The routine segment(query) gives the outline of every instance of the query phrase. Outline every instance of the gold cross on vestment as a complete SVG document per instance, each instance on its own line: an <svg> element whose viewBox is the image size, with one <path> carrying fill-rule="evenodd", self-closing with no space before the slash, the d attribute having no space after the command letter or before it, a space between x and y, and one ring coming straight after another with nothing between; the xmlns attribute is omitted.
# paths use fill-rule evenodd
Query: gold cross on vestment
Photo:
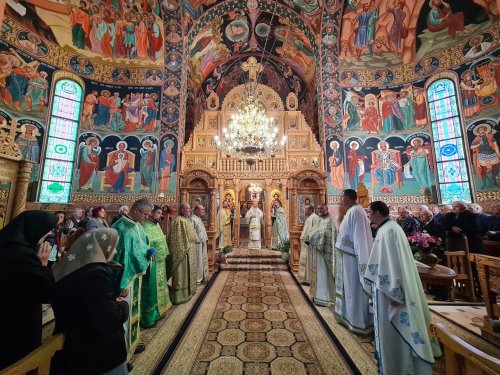
<svg viewBox="0 0 500 375"><path fill-rule="evenodd" d="M253 57L249 57L247 61L243 63L242 64L242 70L246 72L247 70L249 73L249 80L250 82L258 80L257 79L257 73L259 73L263 71L263 65L259 63L257 63L257 60Z"/></svg>

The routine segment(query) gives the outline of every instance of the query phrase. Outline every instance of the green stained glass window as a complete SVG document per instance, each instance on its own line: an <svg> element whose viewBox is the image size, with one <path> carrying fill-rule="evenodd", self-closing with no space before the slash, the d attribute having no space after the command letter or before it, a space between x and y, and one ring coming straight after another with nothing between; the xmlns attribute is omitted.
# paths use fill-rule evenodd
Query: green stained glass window
<svg viewBox="0 0 500 375"><path fill-rule="evenodd" d="M48 137L45 149L45 155L42 174L42 179L39 196L39 202L44 203L68 203L70 198L71 188L71 183L78 131L78 120L80 117L83 93L82 87L74 81L67 79L62 79L57 82L54 90L49 127Z"/></svg>
<svg viewBox="0 0 500 375"><path fill-rule="evenodd" d="M465 150L463 140L463 132L456 94L455 83L449 79L439 79L431 84L428 88L427 93L429 101L430 116L436 161L436 166L439 185L439 191L441 203L448 204L458 200L466 202L471 202L471 193L469 175L467 167Z"/></svg>

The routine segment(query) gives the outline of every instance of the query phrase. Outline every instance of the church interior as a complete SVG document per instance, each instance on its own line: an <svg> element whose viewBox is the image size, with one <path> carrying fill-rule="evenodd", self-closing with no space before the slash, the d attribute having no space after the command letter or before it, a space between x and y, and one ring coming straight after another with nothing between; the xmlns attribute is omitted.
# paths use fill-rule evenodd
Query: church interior
<svg viewBox="0 0 500 375"><path fill-rule="evenodd" d="M161 229L166 237L184 205L205 208L201 217L206 233L206 261L209 274L189 301L171 306L153 327L137 329L137 341L146 348L126 357L131 374L382 374L377 364L374 334L358 335L338 322L334 307L314 304L315 287L299 278L307 207L327 205L333 214L345 189L356 190L359 204L367 210L370 202L383 201L395 219L402 209L418 220L423 211L437 211L458 202L475 205L475 214L490 217L497 227L484 229L481 255L455 241L448 241L439 266L453 276L420 276L433 323L432 334L439 340L444 353L433 365L434 374L500 373L500 206L500 0L36 0L0 0L0 230L27 209L65 213L69 219L76 208L104 208L107 222L144 197L162 209ZM63 343L53 337L55 321L51 306L43 305L43 354L35 354L46 363ZM275 241L276 208L284 210L287 245ZM263 213L258 227L260 250L252 250L252 205ZM229 231L221 247L220 210L226 210ZM435 298L436 283L447 289L445 298ZM29 372L22 364L5 375Z"/></svg>

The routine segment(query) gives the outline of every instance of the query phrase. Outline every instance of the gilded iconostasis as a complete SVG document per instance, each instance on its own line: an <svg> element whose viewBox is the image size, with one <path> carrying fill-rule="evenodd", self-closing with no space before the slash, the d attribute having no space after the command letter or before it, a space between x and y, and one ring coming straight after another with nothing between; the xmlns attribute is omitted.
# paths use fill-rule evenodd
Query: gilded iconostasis
<svg viewBox="0 0 500 375"><path fill-rule="evenodd" d="M166 203L178 203L178 175L182 148L207 107L207 98L215 92L221 103L232 88L246 81L247 74L240 69L241 63L253 55L264 67L258 82L271 87L285 101L290 91L297 95L300 110L325 151L329 200L334 203L340 190L364 185L372 197L392 203L447 202L458 198L483 202L499 200L500 84L500 30L496 0L343 0L222 1L202 0L67 0L63 1L23 0L8 4L0 36L0 122L18 125L17 140L24 159L33 163L29 199L38 202L42 190L55 201L120 203L132 201L140 196L160 197ZM65 120L77 124L71 133Z"/></svg>

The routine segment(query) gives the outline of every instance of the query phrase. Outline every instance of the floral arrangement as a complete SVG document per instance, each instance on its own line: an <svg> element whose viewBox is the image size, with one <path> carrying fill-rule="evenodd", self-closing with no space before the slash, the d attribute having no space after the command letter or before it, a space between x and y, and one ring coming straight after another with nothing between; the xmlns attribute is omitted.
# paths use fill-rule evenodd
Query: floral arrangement
<svg viewBox="0 0 500 375"><path fill-rule="evenodd" d="M216 260L217 260L219 264L223 264L227 265L228 263L226 258L226 254L228 254L232 252L233 250L232 246L228 246L230 245L226 246L220 250Z"/></svg>
<svg viewBox="0 0 500 375"><path fill-rule="evenodd" d="M433 266L439 262L444 253L444 250L442 244L442 239L438 237L432 236L425 231L418 231L418 230L408 237L409 244L415 259L423 263L428 265Z"/></svg>
<svg viewBox="0 0 500 375"><path fill-rule="evenodd" d="M289 240L285 240L277 243L277 250L281 252L282 253L289 253L290 247L290 242Z"/></svg>

